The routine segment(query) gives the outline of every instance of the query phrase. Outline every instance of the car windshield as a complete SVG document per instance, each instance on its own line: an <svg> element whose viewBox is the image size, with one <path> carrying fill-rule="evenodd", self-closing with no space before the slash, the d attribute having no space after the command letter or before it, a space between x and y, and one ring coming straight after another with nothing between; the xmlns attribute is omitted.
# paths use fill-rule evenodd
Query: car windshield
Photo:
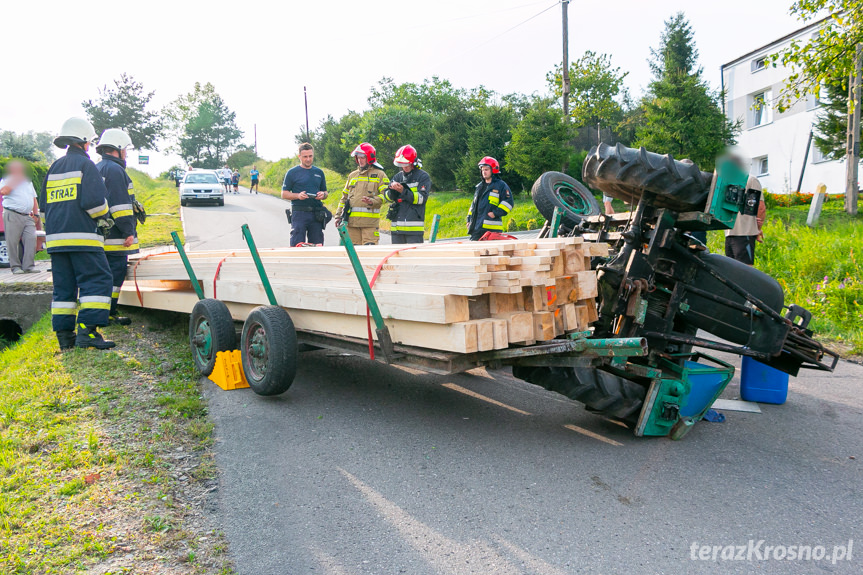
<svg viewBox="0 0 863 575"><path fill-rule="evenodd" d="M187 175L185 179L185 183L190 184L217 184L219 183L215 175L210 173L206 173L202 174L191 174Z"/></svg>

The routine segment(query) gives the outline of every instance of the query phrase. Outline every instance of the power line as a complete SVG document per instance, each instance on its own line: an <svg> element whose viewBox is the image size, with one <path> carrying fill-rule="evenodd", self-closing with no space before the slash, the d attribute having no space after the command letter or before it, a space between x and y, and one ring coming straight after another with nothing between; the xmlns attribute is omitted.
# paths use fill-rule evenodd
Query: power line
<svg viewBox="0 0 863 575"><path fill-rule="evenodd" d="M489 12L486 11L481 13L476 13L472 15L458 17L441 21L433 22L415 27L418 29L432 27L438 27L445 24L489 16ZM539 0L533 2L502 9L494 9L494 15L512 11L540 4L544 4L547 0Z"/></svg>

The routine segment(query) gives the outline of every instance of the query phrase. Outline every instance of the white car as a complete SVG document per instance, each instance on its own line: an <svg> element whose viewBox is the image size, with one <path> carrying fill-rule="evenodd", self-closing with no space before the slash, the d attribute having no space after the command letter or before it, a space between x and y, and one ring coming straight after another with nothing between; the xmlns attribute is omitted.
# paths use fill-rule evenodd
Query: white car
<svg viewBox="0 0 863 575"><path fill-rule="evenodd" d="M215 202L220 206L224 206L224 188L219 178L215 172L211 170L196 170L187 172L182 181L179 188L180 194L181 205L186 206L192 202Z"/></svg>

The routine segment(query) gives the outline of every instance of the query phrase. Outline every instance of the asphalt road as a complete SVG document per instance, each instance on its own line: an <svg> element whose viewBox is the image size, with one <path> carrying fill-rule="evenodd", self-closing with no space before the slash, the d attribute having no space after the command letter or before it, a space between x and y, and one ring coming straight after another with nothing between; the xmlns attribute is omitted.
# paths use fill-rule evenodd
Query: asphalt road
<svg viewBox="0 0 863 575"><path fill-rule="evenodd" d="M786 405L762 405L760 414L727 411L725 423L698 423L682 441L635 438L627 429L584 410L580 405L514 378L506 371L437 376L390 367L359 358L318 351L303 353L295 384L281 397L262 398L247 390L225 392L210 384L205 386L216 434L220 511L237 572L244 575L312 573L341 574L610 574L757 573L796 574L863 572L863 447L863 367L843 362L832 375L807 373L793 381ZM229 197L227 205L251 209L233 212L264 228L282 204L270 197ZM787 560L792 546L825 546L826 560ZM225 242L221 224L210 226L213 242ZM736 398L740 390L736 377L723 397ZM835 546L846 546L845 558L831 562Z"/></svg>
<svg viewBox="0 0 863 575"><path fill-rule="evenodd" d="M218 206L213 203L198 203L182 208L186 247L190 251L241 249L247 247L240 231L243 224L248 224L258 248L269 248L288 247L291 229L285 214L285 209L290 208L291 202L265 194L249 194L248 189L240 187L240 194L229 194L225 196L225 206ZM325 230L325 245L339 245L339 236L332 221ZM381 234L381 243L390 243L388 234Z"/></svg>

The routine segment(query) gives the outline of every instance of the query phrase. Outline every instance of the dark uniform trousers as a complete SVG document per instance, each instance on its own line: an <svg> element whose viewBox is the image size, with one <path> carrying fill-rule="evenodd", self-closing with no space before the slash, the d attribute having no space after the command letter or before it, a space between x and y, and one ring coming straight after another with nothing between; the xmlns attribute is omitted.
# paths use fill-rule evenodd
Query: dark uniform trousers
<svg viewBox="0 0 863 575"><path fill-rule="evenodd" d="M424 243L424 232L391 232L391 238L392 244L420 244Z"/></svg>
<svg viewBox="0 0 863 575"><path fill-rule="evenodd" d="M108 325L111 302L111 274L105 254L101 251L83 251L79 252L56 252L51 254L51 262L53 281L52 323L54 331L75 331L77 314L77 323L89 326L104 326Z"/></svg>
<svg viewBox="0 0 863 575"><path fill-rule="evenodd" d="M106 252L107 261L110 269L113 281L113 285L111 297L111 302L110 315L114 317L118 313L117 308L119 295L127 273L128 255L121 253L114 253Z"/></svg>
<svg viewBox="0 0 863 575"><path fill-rule="evenodd" d="M300 243L306 242L314 244L324 244L324 236L323 225L316 219L314 211L304 211L297 207L293 211L292 215L290 243L292 247Z"/></svg>

